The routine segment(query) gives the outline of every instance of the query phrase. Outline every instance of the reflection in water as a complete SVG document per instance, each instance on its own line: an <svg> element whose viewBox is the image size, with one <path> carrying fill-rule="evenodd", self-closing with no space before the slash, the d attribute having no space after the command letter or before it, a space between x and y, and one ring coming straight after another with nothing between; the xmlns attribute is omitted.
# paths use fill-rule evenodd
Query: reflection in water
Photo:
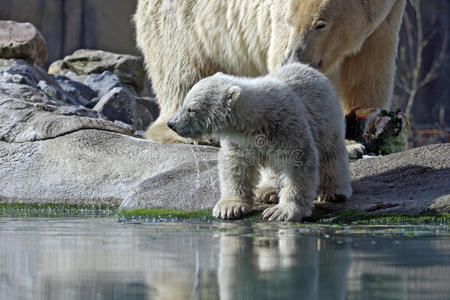
<svg viewBox="0 0 450 300"><path fill-rule="evenodd" d="M339 234L309 226L292 226L284 224L202 223L168 223L141 225L121 224L113 219L10 219L0 218L0 299L366 299L446 299L450 294L450 238L446 232L439 236L404 237L403 235Z"/></svg>
<svg viewBox="0 0 450 300"><path fill-rule="evenodd" d="M231 234L221 234L219 258L218 277L220 292L220 299L290 299L294 298L299 299L345 299L346 280L345 275L349 267L349 261L350 251L348 243L340 244L328 243L320 237L307 234L300 236L295 228L273 230L273 225L269 224L255 232L249 227L241 235Z"/></svg>

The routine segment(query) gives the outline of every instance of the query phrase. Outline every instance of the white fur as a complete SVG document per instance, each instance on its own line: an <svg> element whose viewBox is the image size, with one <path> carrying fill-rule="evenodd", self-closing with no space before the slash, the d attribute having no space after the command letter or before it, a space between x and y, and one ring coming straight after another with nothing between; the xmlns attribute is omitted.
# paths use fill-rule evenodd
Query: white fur
<svg viewBox="0 0 450 300"><path fill-rule="evenodd" d="M317 66L333 83L339 94L342 107L345 113L356 107L374 107L389 108L391 96L398 36L405 0L226 0L139 0L135 20L137 31L137 43L143 54L161 109L160 116L147 131L147 138L164 142L183 142L184 140L168 129L166 125L168 119L180 108L189 89L201 79L220 71L239 76L262 76L280 67L284 58L295 59ZM320 32L312 29L317 21L324 19L328 26Z"/></svg>
<svg viewBox="0 0 450 300"><path fill-rule="evenodd" d="M205 134L212 134L220 138L221 144L219 163L221 198L213 210L215 216L227 219L239 218L251 212L255 188L260 181L260 171L269 170L276 183L275 189L279 188L279 204L264 211L263 216L266 220L297 221L311 214L314 199L319 195L325 201L333 200L337 197L349 198L352 192L350 181L347 155L344 142L344 117L335 92L328 79L319 72L303 64L292 63L266 76L252 79L219 74L204 79L195 85L188 94L181 109L171 120L174 129L185 137L198 137Z"/></svg>

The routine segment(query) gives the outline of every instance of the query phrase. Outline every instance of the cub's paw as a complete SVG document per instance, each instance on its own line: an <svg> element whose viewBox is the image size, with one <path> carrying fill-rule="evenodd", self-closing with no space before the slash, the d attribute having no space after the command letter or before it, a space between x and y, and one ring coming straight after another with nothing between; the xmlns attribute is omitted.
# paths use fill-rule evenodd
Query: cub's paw
<svg viewBox="0 0 450 300"><path fill-rule="evenodd" d="M340 194L320 194L318 198L318 201L320 202L324 202L341 203L345 202L349 199L345 196Z"/></svg>
<svg viewBox="0 0 450 300"><path fill-rule="evenodd" d="M241 219L246 215L251 212L251 205L242 201L236 200L220 200L215 206L213 210L213 216L218 218L227 219Z"/></svg>
<svg viewBox="0 0 450 300"><path fill-rule="evenodd" d="M260 186L262 187L257 187L254 192L255 196L255 198L263 202L263 203L272 204L277 204L279 201L279 193L280 189L276 187L270 186Z"/></svg>
<svg viewBox="0 0 450 300"><path fill-rule="evenodd" d="M284 205L278 204L263 211L262 216L263 220L270 221L295 221L300 222L302 218L311 214L311 211L306 211L305 209L301 208L294 204L290 205Z"/></svg>
<svg viewBox="0 0 450 300"><path fill-rule="evenodd" d="M347 140L345 141L346 149L350 159L358 159L362 158L365 153L366 155L366 149L364 145L351 140Z"/></svg>

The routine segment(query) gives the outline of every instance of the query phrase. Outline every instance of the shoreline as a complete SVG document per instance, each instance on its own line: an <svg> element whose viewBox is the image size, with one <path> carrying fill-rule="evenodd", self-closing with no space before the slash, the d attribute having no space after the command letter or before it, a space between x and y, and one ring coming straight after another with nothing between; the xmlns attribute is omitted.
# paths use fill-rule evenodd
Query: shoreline
<svg viewBox="0 0 450 300"><path fill-rule="evenodd" d="M119 221L136 223L148 221L157 222L162 222L166 221L175 222L191 221L210 222L214 221L225 222L236 222L245 221L266 223L261 220L261 210L255 210L247 217L242 220L230 221L226 221L212 217L212 211L206 210L201 210L187 211L167 209L150 209L142 208L138 209L120 210L118 206L96 205L83 205L61 204L38 204L22 203L18 203L0 203L0 217L13 217L24 218L35 217L42 218L89 217L117 217ZM285 224L329 225L409 225L413 226L418 225L446 225L450 224L450 214L446 213L442 214L421 214L383 213L365 213L352 210L340 212L322 213L319 211L315 211L312 216L307 218L301 223L290 222Z"/></svg>

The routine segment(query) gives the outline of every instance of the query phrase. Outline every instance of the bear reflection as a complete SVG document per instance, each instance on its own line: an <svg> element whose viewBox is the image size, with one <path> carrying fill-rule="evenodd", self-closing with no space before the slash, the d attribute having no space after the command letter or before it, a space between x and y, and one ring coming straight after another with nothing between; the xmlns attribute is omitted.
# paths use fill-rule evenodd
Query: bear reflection
<svg viewBox="0 0 450 300"><path fill-rule="evenodd" d="M238 233L221 233L218 272L219 299L345 299L346 279L350 263L350 248L347 243L339 244L324 237L320 237L318 233L302 235L298 235L298 229L289 228L273 230L268 234L267 230L270 225L252 226L245 227ZM258 230L264 228L264 235ZM230 226L224 223L224 227Z"/></svg>

